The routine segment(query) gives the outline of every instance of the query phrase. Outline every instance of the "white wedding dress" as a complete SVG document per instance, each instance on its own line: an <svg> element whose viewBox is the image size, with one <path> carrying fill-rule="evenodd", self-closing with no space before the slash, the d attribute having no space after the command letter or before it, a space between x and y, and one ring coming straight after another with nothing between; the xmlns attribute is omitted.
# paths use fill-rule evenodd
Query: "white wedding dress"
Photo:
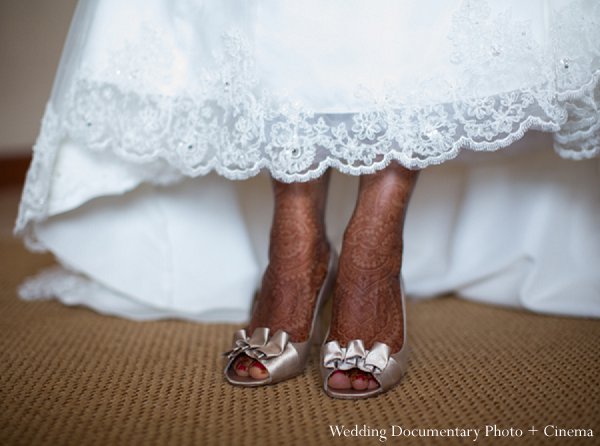
<svg viewBox="0 0 600 446"><path fill-rule="evenodd" d="M452 292L467 298L548 313L600 317L600 115L600 3L596 0L422 0L414 3L389 0L261 0L81 0L75 14L29 170L15 230L31 249L53 251L61 265L26 281L19 292L26 299L56 297L68 304L85 304L103 313L138 319L173 317L197 320L244 320L265 263L272 201L268 175L286 182L311 180L332 167L335 171L329 198L327 221L330 237L338 247L355 197L358 175L374 172L395 161L413 169L423 169L407 215L403 276L410 296L427 297Z"/></svg>

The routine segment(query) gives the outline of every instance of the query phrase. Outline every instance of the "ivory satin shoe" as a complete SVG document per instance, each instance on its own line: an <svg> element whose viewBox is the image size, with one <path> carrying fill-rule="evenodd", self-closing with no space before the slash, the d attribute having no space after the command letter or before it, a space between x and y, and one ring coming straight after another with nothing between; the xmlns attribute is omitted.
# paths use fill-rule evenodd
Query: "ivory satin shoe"
<svg viewBox="0 0 600 446"><path fill-rule="evenodd" d="M250 387L274 384L301 374L305 367L313 344L322 342L323 332L320 328L319 312L332 290L337 270L337 253L330 245L330 251L327 274L319 290L308 339L302 342L290 342L288 333L281 329L271 335L269 328L263 327L256 328L250 336L245 329L241 329L234 333L232 349L224 354L228 359L224 372L225 377L231 384ZM262 364L269 373L268 377L262 380L239 376L235 372L232 366L237 358L241 353L249 356Z"/></svg>
<svg viewBox="0 0 600 446"><path fill-rule="evenodd" d="M338 341L331 341L324 344L321 349L320 364L321 375L325 393L332 398L347 399L360 399L375 396L385 392L400 382L406 371L408 363L408 355L406 321L406 307L403 287L401 287L401 296L403 319L403 344L399 351L392 354L390 347L386 344L378 342L374 342L370 351L365 348L363 340L358 339L348 342L347 347L341 347ZM337 370L347 371L352 369L358 369L371 374L379 386L374 389L357 390L353 389L335 389L329 388L328 383L329 377Z"/></svg>

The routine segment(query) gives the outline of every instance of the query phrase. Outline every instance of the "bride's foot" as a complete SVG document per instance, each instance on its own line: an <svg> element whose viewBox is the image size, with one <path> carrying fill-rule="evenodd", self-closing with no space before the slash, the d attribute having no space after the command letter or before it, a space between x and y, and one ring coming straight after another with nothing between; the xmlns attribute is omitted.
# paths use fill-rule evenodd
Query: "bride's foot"
<svg viewBox="0 0 600 446"><path fill-rule="evenodd" d="M323 216L324 200L320 198L326 185L327 177L316 182L285 184L275 182L275 213L271 230L269 253L269 263L262 280L261 290L257 299L247 331L251 335L257 327L268 327L271 334L281 329L289 334L291 342L303 342L309 338L318 292L327 274L329 255L329 246L325 235ZM268 377L268 371L261 363L245 355L240 355L232 365L237 376L263 380Z"/></svg>
<svg viewBox="0 0 600 446"><path fill-rule="evenodd" d="M389 345L392 353L398 352L403 344L403 309L401 297L400 276L402 257L402 234L404 214L417 174L398 167L395 172L383 172L362 177L358 203L353 216L345 232L333 299L333 317L327 341L337 340L343 348L352 340L362 339L366 349L370 349L375 341ZM331 389L361 391L375 389L380 386L372 375L358 369L336 370L329 376L327 384Z"/></svg>

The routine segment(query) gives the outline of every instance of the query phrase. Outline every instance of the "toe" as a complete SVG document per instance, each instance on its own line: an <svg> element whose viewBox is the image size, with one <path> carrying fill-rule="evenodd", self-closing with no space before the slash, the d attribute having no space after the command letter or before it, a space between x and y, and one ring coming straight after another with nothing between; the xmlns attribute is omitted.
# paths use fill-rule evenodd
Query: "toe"
<svg viewBox="0 0 600 446"><path fill-rule="evenodd" d="M236 374L241 377L245 377L249 376L249 367L253 360L245 355L242 355L234 361L233 368Z"/></svg>
<svg viewBox="0 0 600 446"><path fill-rule="evenodd" d="M334 389L343 390L350 389L352 388L350 379L345 371L337 370L332 373L328 379L328 386Z"/></svg>
<svg viewBox="0 0 600 446"><path fill-rule="evenodd" d="M369 374L361 371L355 371L351 376L351 384L353 389L359 391L366 390L369 385Z"/></svg>
<svg viewBox="0 0 600 446"><path fill-rule="evenodd" d="M368 390L373 390L379 387L379 385L377 381L374 378L370 377L369 379L368 386Z"/></svg>
<svg viewBox="0 0 600 446"><path fill-rule="evenodd" d="M249 368L249 374L253 379L260 380L266 379L269 375L268 371L267 370L263 364L258 361L253 361Z"/></svg>

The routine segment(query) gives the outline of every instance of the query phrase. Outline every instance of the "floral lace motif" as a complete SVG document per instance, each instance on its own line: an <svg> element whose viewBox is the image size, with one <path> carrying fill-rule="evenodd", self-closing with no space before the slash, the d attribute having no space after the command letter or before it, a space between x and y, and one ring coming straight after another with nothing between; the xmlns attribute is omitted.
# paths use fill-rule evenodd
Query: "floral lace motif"
<svg viewBox="0 0 600 446"><path fill-rule="evenodd" d="M485 2L466 1L456 13L449 38L455 48L449 59L461 70L468 82L445 87L451 100L443 103L428 101L426 95L412 102L390 89L384 98L370 97L370 107L358 113L321 114L299 104L273 95L262 87L256 75L251 47L244 35L236 31L224 35L224 52L218 58L215 69L202 74L196 91L189 95L147 94L136 88L145 79L136 77L135 67L124 65L120 74L131 79L130 85L97 80L83 69L75 77L58 113L51 103L47 107L28 176L15 232L24 233L28 222L44 219L54 161L59 144L66 137L91 150L111 150L124 159L135 163L166 162L184 175L199 176L213 170L230 179L245 179L267 169L273 177L286 182L312 180L331 167L356 176L384 168L394 159L412 170L447 161L457 156L461 149L492 151L509 145L530 129L555 132L555 149L562 157L574 159L589 158L600 154L600 122L598 106L600 98L598 59L599 55L600 4L591 15L571 6L561 12L561 23L553 28L552 53L540 46L529 32L529 24L514 21L508 13L495 17ZM511 89L511 73L502 67L517 67L535 83L525 88ZM491 81L496 86L506 86L502 93L484 94ZM482 37L477 45L469 44L468 39L474 35ZM419 91L427 92L428 79ZM499 75L490 80L491 72Z"/></svg>

